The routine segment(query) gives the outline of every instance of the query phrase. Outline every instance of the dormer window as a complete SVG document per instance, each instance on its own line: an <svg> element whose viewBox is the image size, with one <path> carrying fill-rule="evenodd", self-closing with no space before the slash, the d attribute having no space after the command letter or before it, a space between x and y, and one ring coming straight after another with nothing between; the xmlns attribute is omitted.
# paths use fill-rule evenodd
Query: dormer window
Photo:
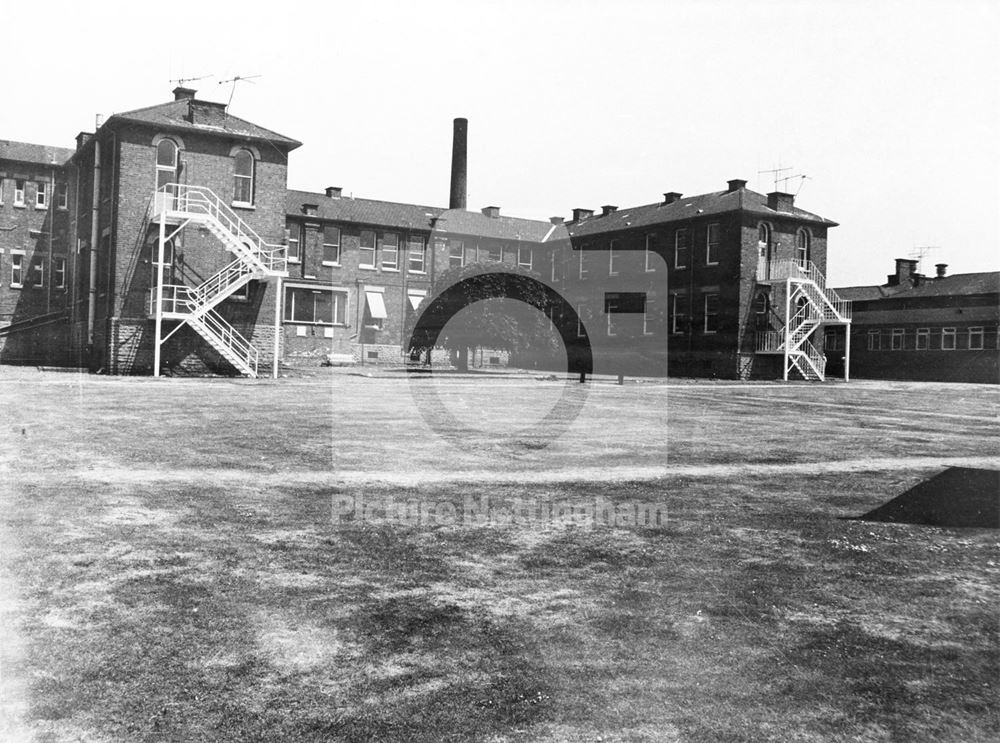
<svg viewBox="0 0 1000 743"><path fill-rule="evenodd" d="M234 155L234 191L233 202L238 205L245 206L253 206L255 165L253 154L249 150L241 149Z"/></svg>

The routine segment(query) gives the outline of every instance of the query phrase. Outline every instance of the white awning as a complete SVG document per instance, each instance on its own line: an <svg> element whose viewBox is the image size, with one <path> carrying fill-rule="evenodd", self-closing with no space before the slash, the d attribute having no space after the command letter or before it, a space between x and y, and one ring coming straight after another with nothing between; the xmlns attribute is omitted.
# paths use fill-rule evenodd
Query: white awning
<svg viewBox="0 0 1000 743"><path fill-rule="evenodd" d="M366 291L366 298L370 314L373 319L387 319L387 314L382 293L373 291Z"/></svg>
<svg viewBox="0 0 1000 743"><path fill-rule="evenodd" d="M408 294L409 301L412 307L415 311L417 309L420 303L424 299L425 293L417 294L412 292Z"/></svg>

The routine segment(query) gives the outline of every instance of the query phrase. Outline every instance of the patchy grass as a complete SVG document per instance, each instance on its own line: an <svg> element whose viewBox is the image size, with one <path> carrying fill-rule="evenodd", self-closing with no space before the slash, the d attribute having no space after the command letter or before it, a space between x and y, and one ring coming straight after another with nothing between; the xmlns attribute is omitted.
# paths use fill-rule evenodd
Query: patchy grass
<svg viewBox="0 0 1000 743"><path fill-rule="evenodd" d="M1 455L4 600L4 740L73 741L926 741L991 741L1000 736L998 713L1000 560L997 531L948 529L839 520L868 510L959 459L1000 467L996 389L957 385L595 385L575 425L548 447L534 448L482 434L465 450L430 433L416 413L405 381L329 374L275 384L208 380L124 380L24 374L13 377L0 377L0 405L8 412ZM449 503L456 509L515 501L575 505L665 502L669 519L661 528L596 526L553 521L396 525L335 518L335 498ZM456 378L440 382L442 394L484 396L484 408L520 413L512 386L545 382Z"/></svg>

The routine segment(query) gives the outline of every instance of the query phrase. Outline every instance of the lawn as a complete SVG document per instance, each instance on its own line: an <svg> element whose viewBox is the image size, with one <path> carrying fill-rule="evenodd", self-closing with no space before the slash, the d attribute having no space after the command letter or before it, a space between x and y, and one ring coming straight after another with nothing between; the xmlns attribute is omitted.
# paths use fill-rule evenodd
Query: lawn
<svg viewBox="0 0 1000 743"><path fill-rule="evenodd" d="M69 741L886 741L993 741L1000 738L1000 532L849 521L951 465L1000 468L1000 390L987 386L872 382L818 385L600 380L582 385L528 375L453 375L413 380L394 372L327 370L280 380L106 378L0 367L1 595L0 740ZM661 506L666 517L660 524L594 523L593 515L628 515L635 504Z"/></svg>

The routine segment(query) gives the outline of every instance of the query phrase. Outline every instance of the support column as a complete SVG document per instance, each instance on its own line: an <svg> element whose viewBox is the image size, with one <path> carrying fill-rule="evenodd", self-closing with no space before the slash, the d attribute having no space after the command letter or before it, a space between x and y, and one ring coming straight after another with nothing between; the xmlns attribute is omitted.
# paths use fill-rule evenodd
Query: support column
<svg viewBox="0 0 1000 743"><path fill-rule="evenodd" d="M785 319L784 328L783 355L783 381L788 381L788 371L789 347L791 336L791 331L790 327L791 323L790 306L791 284L791 279L786 279L785 288L785 311L784 315Z"/></svg>
<svg viewBox="0 0 1000 743"><path fill-rule="evenodd" d="M160 213L159 226L159 233L157 251L157 274L154 349L154 377L160 377L161 358L162 314L163 288L163 275L166 229L166 199L163 199Z"/></svg>
<svg viewBox="0 0 1000 743"><path fill-rule="evenodd" d="M281 320L283 297L283 284L281 276L277 277L277 294L275 298L274 333L273 358L272 369L272 378L277 380L279 372L279 360L280 344Z"/></svg>
<svg viewBox="0 0 1000 743"><path fill-rule="evenodd" d="M849 371L850 369L850 359L851 337L851 324L848 322L845 326L845 345L844 368L844 381L846 382L850 381Z"/></svg>

